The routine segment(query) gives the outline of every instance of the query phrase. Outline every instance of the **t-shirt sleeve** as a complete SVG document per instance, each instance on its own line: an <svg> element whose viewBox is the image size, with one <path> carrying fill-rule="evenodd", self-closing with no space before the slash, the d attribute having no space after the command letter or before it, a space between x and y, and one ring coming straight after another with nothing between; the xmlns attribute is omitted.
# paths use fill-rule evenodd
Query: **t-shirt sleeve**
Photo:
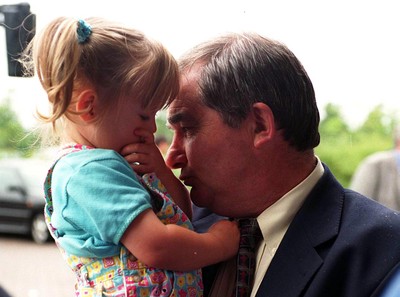
<svg viewBox="0 0 400 297"><path fill-rule="evenodd" d="M106 156L98 158L81 166L70 178L66 186L67 202L66 208L63 212L63 217L72 225L83 230L104 242L110 242L117 244L127 228L136 217L145 210L151 208L150 196L137 179L135 174L126 162L122 158Z"/></svg>

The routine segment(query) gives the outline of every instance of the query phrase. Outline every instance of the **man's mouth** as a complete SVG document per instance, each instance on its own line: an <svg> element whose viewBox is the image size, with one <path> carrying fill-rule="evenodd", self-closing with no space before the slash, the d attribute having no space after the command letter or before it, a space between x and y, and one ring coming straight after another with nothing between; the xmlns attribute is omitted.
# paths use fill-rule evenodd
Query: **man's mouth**
<svg viewBox="0 0 400 297"><path fill-rule="evenodd" d="M193 181L193 177L186 175L181 174L179 178L186 186L191 186Z"/></svg>

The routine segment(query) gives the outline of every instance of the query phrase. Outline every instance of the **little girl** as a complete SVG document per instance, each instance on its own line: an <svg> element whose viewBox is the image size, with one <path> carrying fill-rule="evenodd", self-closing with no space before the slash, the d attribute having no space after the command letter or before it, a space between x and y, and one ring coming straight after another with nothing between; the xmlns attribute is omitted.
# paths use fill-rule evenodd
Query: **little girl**
<svg viewBox="0 0 400 297"><path fill-rule="evenodd" d="M45 210L47 224L66 261L77 276L76 296L202 296L202 284L200 268L230 258L236 254L240 234L235 223L224 220L214 225L204 234L195 233L190 222L191 206L186 189L166 166L160 152L154 143L153 135L156 130L155 117L157 111L169 105L176 96L179 88L177 64L169 52L161 45L133 29L98 18L89 18L85 21L68 18L58 18L50 23L41 34L36 36L26 52L25 61L27 68L35 71L48 97L50 108L49 115L39 114L41 120L52 125L54 133L65 145L48 174L45 184L46 205ZM138 145L136 154L129 154L129 163L121 156L122 150L128 144Z"/></svg>

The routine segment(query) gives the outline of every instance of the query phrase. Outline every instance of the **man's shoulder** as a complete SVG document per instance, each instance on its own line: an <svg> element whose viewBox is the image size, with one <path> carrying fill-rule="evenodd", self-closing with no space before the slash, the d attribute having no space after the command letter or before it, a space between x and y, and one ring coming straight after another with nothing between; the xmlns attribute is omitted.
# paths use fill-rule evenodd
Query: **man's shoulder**
<svg viewBox="0 0 400 297"><path fill-rule="evenodd" d="M400 240L400 212L394 210L386 207L378 202L352 190L346 189L344 192L344 202L342 218L343 224L348 225L350 232L357 230L362 234L360 230L365 230L369 237L373 238L372 234L374 234L378 237L385 233L389 234L388 241L391 237L395 240Z"/></svg>
<svg viewBox="0 0 400 297"><path fill-rule="evenodd" d="M369 235L373 234L378 237L382 230L389 232L398 240L400 240L400 213L388 208L377 202L355 191L343 188L326 166L326 172L318 184L308 198L300 214L302 223L306 222L313 229L335 230L340 233L347 234L350 238L357 233L357 236L368 238ZM329 224L314 226L315 223L322 219L326 220L329 219Z"/></svg>
<svg viewBox="0 0 400 297"><path fill-rule="evenodd" d="M344 196L344 201L345 207L344 211L364 210L366 213L372 212L372 215L377 215L379 216L383 214L396 217L400 220L399 212L389 208L374 200L354 190L345 188L343 192Z"/></svg>

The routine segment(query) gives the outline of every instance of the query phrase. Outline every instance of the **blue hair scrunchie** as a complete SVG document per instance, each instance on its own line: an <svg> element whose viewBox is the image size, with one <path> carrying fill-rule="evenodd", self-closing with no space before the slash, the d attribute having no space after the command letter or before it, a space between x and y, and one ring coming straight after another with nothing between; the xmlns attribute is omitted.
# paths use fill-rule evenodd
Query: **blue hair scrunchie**
<svg viewBox="0 0 400 297"><path fill-rule="evenodd" d="M92 32L92 28L91 27L88 23L81 19L78 22L77 33L78 39L78 43L81 44L86 43L89 38Z"/></svg>

